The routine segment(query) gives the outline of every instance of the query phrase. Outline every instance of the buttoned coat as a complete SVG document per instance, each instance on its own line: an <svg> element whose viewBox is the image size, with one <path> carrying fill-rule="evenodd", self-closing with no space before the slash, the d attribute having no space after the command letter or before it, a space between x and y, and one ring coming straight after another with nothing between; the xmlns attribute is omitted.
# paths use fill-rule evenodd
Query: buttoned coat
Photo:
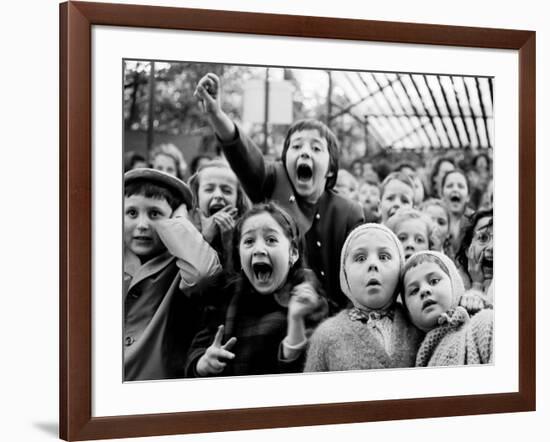
<svg viewBox="0 0 550 442"><path fill-rule="evenodd" d="M277 203L287 211L297 223L305 246L305 261L315 272L329 298L331 315L348 305L349 299L341 292L339 284L339 265L341 249L348 233L359 224L364 222L364 214L360 205L329 190L323 192L317 204L311 205L301 199L295 191L282 160L267 162L261 151L250 138L244 134L236 125L236 137L230 142L222 143L225 156L240 181L252 203L259 203L271 200Z"/></svg>
<svg viewBox="0 0 550 442"><path fill-rule="evenodd" d="M124 333L123 337L124 353L124 381L161 379L183 377L184 362L188 347L197 328L198 303L180 289L181 278L175 257L166 252L143 265L133 277L125 274L126 292L124 298Z"/></svg>

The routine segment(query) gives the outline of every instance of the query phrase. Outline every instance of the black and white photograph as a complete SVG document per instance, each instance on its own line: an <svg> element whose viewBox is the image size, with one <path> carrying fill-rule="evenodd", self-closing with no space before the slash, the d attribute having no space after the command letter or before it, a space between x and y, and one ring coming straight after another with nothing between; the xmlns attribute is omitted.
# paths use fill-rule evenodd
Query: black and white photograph
<svg viewBox="0 0 550 442"><path fill-rule="evenodd" d="M122 372L124 382L170 379L289 374L492 364L494 349L493 231L494 77L435 73L338 70L298 67L239 65L125 58L122 68L124 187L123 228L124 251Z"/></svg>

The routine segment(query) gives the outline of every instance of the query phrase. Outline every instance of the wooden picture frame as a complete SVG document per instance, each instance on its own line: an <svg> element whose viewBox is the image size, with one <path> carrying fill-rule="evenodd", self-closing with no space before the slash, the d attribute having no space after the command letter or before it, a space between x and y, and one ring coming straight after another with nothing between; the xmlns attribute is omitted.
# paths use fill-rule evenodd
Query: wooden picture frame
<svg viewBox="0 0 550 442"><path fill-rule="evenodd" d="M330 424L525 411L535 411L536 331L535 280L535 120L535 32L509 30L283 15L95 3L68 2L60 5L60 437L66 440L114 438ZM92 417L92 210L91 31L92 25L103 25L316 38L506 49L519 51L519 275L519 392L509 393L293 406L122 416Z"/></svg>

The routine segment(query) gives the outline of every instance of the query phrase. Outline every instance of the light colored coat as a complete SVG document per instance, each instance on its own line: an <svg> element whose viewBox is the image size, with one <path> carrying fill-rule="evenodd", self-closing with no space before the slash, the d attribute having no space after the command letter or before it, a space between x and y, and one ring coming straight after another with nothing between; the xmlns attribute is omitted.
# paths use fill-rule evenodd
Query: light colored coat
<svg viewBox="0 0 550 442"><path fill-rule="evenodd" d="M347 310L342 311L337 315L328 319L318 327L311 338L306 360L305 371L336 371L393 368L398 367L414 367L416 352L422 338L422 333L409 322L401 304L395 303L391 337L393 350L390 356L380 342L374 335L369 325L350 318Z"/></svg>

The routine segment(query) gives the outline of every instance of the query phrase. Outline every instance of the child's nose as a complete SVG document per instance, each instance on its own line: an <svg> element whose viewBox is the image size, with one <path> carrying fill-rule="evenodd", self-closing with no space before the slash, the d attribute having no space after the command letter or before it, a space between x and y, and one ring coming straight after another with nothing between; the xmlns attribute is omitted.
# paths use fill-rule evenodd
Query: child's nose
<svg viewBox="0 0 550 442"><path fill-rule="evenodd" d="M253 251L253 256L263 256L267 254L266 252L265 245L263 241L257 241L254 246Z"/></svg>
<svg viewBox="0 0 550 442"><path fill-rule="evenodd" d="M368 271L378 271L378 266L376 262L377 261L372 261L368 263Z"/></svg>
<svg viewBox="0 0 550 442"><path fill-rule="evenodd" d="M142 229L147 229L149 226L149 221L147 217L143 215L144 216L139 216L137 220L137 228Z"/></svg>
<svg viewBox="0 0 550 442"><path fill-rule="evenodd" d="M422 298L423 298L431 294L431 290L429 285L426 284L422 286L420 291L421 297Z"/></svg>

